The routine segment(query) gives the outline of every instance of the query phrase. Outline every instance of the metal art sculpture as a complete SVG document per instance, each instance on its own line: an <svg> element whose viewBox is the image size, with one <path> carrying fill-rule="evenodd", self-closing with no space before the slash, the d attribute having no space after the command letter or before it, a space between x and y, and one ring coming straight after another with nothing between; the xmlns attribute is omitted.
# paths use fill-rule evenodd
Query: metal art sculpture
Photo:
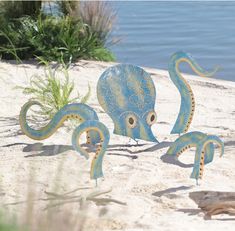
<svg viewBox="0 0 235 231"><path fill-rule="evenodd" d="M202 69L194 60L190 55L184 52L177 52L171 56L170 61L168 67L168 69L170 77L174 84L177 88L181 96L181 104L179 113L176 121L171 132L171 134L177 134L186 133L188 130L192 121L195 109L195 102L194 95L190 86L182 76L179 70L179 65L181 62L185 62L189 64L194 72L200 76L205 77L209 77L215 74L218 69L219 68L215 68L215 70L211 72L207 72Z"/></svg>
<svg viewBox="0 0 235 231"><path fill-rule="evenodd" d="M213 143L217 143L220 146L221 150L221 156L223 155L224 151L224 145L222 141L216 136L212 135L207 135L201 132L191 132L183 135L178 138L169 149L168 148L167 154L175 156L178 158L183 152L192 147L196 147L196 151L194 163L193 171L191 175L191 178L195 178L197 180L202 178L204 167L204 165L209 163L213 161L214 155L214 147Z"/></svg>
<svg viewBox="0 0 235 231"><path fill-rule="evenodd" d="M110 137L109 132L106 126L102 123L98 121L92 120L87 120L78 126L74 131L72 137L72 144L75 150L85 157L87 160L89 157L89 155L87 151L83 149L79 143L79 138L83 132L90 131L95 131L99 134L100 138L100 144L99 144L95 155L92 161L91 167L90 174L91 179L97 179L101 177L103 177L102 164L104 155L108 145Z"/></svg>
<svg viewBox="0 0 235 231"><path fill-rule="evenodd" d="M197 146L196 152L194 164L193 171L191 175L191 178L194 178L198 180L199 177L201 180L203 173L204 169L204 165L205 147L210 143L215 143L220 147L221 151L220 158L224 153L224 144L222 140L216 136L214 135L209 135L203 139L198 143L198 148ZM213 159L212 157L212 159L211 162Z"/></svg>
<svg viewBox="0 0 235 231"><path fill-rule="evenodd" d="M156 90L150 75L140 67L128 64L120 64L106 69L99 79L97 86L97 97L100 104L103 109L111 118L114 124L114 134L130 137L135 140L139 139L154 142L158 142L151 130L151 127L156 121L157 116L155 110ZM87 151L83 149L79 143L79 138L83 132L87 132L87 143L95 144L100 142L95 156L92 161L90 175L92 180L103 176L102 167L103 157L107 148L110 139L109 132L105 125L98 121L98 117L95 111L85 104L70 104L65 106L57 112L50 122L44 127L39 130L36 130L28 126L26 119L26 115L29 108L33 105L40 105L38 102L30 101L23 106L20 113L20 123L22 131L28 136L33 139L42 140L47 138L56 132L66 119L78 119L81 123L74 131L72 137L72 142L74 149L86 158L90 157ZM171 79L179 91L181 96L181 104L179 113L171 134L179 134L187 132L191 123L195 108L195 99L191 88L179 71L179 64L186 61L199 76L211 76L218 70L216 69L212 72L206 72L197 64L189 54L182 52L176 52L171 58L169 64L169 73ZM213 160L214 154L214 143L220 144L222 156L224 149L224 143L216 136L210 136L200 132L191 132L184 135L180 136L168 150L167 154L172 155L177 157L188 148L196 147L196 152L193 171L191 177L197 180L202 177L204 165L209 163Z"/></svg>
<svg viewBox="0 0 235 231"><path fill-rule="evenodd" d="M125 64L120 64L106 69L99 79L97 86L97 97L101 106L104 110L111 118L114 124L114 134L131 137L133 140L140 139L154 142L158 142L151 131L151 127L156 121L156 113L154 109L156 94L155 87L150 75L141 68L133 65Z"/></svg>
<svg viewBox="0 0 235 231"><path fill-rule="evenodd" d="M97 89L97 95L100 105L104 110L112 119L114 123L114 133L116 134L130 137L134 139L140 139L150 141L157 142L151 131L150 127L156 120L156 114L154 110L156 94L155 86L149 74L141 68L137 66L125 64L120 64L109 68L102 74L98 82ZM217 70L217 68L211 72L204 71L193 59L190 55L184 52L177 52L171 56L169 64L169 73L171 79L181 94L181 104L179 113L171 134L179 134L187 132L191 123L195 109L195 99L191 87L182 76L179 71L179 64L182 62L187 62L198 75L206 77L212 76Z"/></svg>
<svg viewBox="0 0 235 231"><path fill-rule="evenodd" d="M87 143L95 144L100 142L94 158L91 165L91 169L90 173L91 179L96 179L103 176L102 167L103 156L104 156L107 146L109 142L109 132L107 128L102 123L98 121L98 117L95 111L90 107L86 105L81 103L77 103L69 104L65 106L57 112L49 123L44 127L38 130L31 128L28 124L26 118L27 112L31 106L36 105L41 105L36 101L30 101L23 105L21 110L19 119L21 128L24 134L31 138L35 140L43 140L49 137L55 133L58 128L62 126L63 122L68 119L77 119L82 123L74 130L72 137L72 142L74 149L87 158L89 157L88 153L80 146L79 142L79 138L83 132L87 132Z"/></svg>

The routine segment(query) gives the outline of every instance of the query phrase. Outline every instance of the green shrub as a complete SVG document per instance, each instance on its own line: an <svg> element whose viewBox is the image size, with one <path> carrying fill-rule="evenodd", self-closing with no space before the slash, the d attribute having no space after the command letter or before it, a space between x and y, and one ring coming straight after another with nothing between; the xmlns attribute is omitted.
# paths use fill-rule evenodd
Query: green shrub
<svg viewBox="0 0 235 231"><path fill-rule="evenodd" d="M42 107L41 108L40 114L47 118L52 118L56 112L60 110L64 106L70 103L77 102L86 103L90 96L90 87L88 84L88 92L82 98L78 92L74 98L72 96L74 89L74 82L70 80L69 74L66 68L52 70L52 68L45 62L46 67L45 72L45 76L43 77L37 75L33 75L30 81L29 86L23 87L17 87L22 89L24 94L29 95L37 101L41 103ZM62 76L58 76L58 74L62 74Z"/></svg>
<svg viewBox="0 0 235 231"><path fill-rule="evenodd" d="M96 34L92 32L89 26L78 21L75 21L68 17L58 18L50 16L45 17L40 15L35 21L32 17L24 17L5 24L5 26L0 26L0 56L4 59L14 59L17 57L20 59L29 59L37 57L41 57L45 60L50 61L56 61L68 64L79 59L88 59L109 61L114 60L114 57L110 51L104 47L103 43L98 38Z"/></svg>
<svg viewBox="0 0 235 231"><path fill-rule="evenodd" d="M36 1L0 1L0 13L4 18L8 19L12 19L19 18L23 16L28 16L37 17L38 14L40 14L42 3L42 1L38 1L38 0Z"/></svg>

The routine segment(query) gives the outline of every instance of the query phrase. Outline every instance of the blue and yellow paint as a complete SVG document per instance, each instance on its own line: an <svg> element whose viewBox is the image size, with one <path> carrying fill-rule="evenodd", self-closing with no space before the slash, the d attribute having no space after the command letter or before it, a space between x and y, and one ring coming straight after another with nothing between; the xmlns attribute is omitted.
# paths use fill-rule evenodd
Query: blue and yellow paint
<svg viewBox="0 0 235 231"><path fill-rule="evenodd" d="M192 121L195 109L195 100L194 95L190 86L182 76L179 70L179 65L181 62L185 62L189 64L194 72L200 76L205 77L210 77L215 74L218 69L219 68L214 68L216 69L211 72L207 72L201 68L193 58L188 54L184 52L177 52L171 56L170 61L168 67L169 74L172 81L178 90L181 96L181 104L179 113L176 121L171 132L171 134L177 134L186 133L188 130Z"/></svg>
<svg viewBox="0 0 235 231"><path fill-rule="evenodd" d="M78 126L74 131L72 137L72 144L75 150L85 157L87 160L89 157L89 155L86 150L83 149L79 143L79 138L83 132L87 131L87 130L91 131L95 131L99 133L100 139L100 144L98 145L96 153L92 161L91 166L90 175L91 179L97 179L101 177L103 177L102 164L104 155L108 145L110 137L109 132L106 126L102 123L98 121L90 120L88 120Z"/></svg>
<svg viewBox="0 0 235 231"><path fill-rule="evenodd" d="M106 69L99 79L97 86L97 97L101 106L104 110L111 118L114 124L114 133L120 135L129 137L135 140L138 139L154 142L158 142L151 130L151 126L155 123L157 118L155 110L154 111L155 106L156 92L155 87L150 75L141 68L140 67L128 64L120 64Z"/></svg>
<svg viewBox="0 0 235 231"><path fill-rule="evenodd" d="M209 145L215 143L220 147L221 152L220 157L224 154L224 144L222 140L218 137L214 135L208 135L199 142L197 146L194 163L193 171L191 175L191 178L193 178L197 180L200 179L202 179L204 168L204 161L206 153L205 152L205 148ZM213 159L212 157L212 159L211 162Z"/></svg>
<svg viewBox="0 0 235 231"><path fill-rule="evenodd" d="M129 137L135 140L139 139L154 142L158 142L151 130L151 126L156 122L157 116L155 110L156 90L150 75L141 68L130 64L120 64L106 69L99 79L97 86L97 95L99 103L104 110L111 118L114 124L114 133L120 135ZM22 107L20 114L20 123L22 131L29 137L36 140L42 140L47 138L54 134L59 127L62 126L63 122L68 119L78 119L81 123L74 131L72 137L72 142L74 149L86 158L90 155L83 149L79 143L79 138L83 132L87 132L87 143L95 144L99 143L95 156L92 161L90 175L92 180L103 176L102 166L103 158L109 142L110 137L108 129L99 121L96 113L92 108L87 105L79 103L71 104L65 106L57 112L50 122L44 127L38 130L31 128L28 124L26 118L27 112L32 105L41 105L35 101L30 101ZM180 93L181 97L181 102L179 114L170 134L179 134L187 132L191 123L195 109L195 99L191 87L182 76L179 70L179 65L182 61L188 63L195 72L201 76L212 76L217 70L210 72L204 71L193 59L190 55L184 52L177 52L171 56L169 64L169 71L170 77ZM202 177L204 165L209 163L213 160L214 154L214 143L219 144L223 154L224 148L224 144L217 136L209 136L201 132L191 132L184 135L180 136L168 150L167 154L179 157L180 154L189 148L196 147L196 152L193 171L191 177L197 179Z"/></svg>
<svg viewBox="0 0 235 231"><path fill-rule="evenodd" d="M75 150L88 159L89 155L79 144L79 138L83 132L87 132L87 144L95 144L100 143L97 150L96 154L93 160L91 165L91 169L90 173L91 179L96 179L103 176L102 167L103 157L105 153L107 146L109 142L109 133L107 128L102 123L98 121L98 117L96 113L92 108L87 105L81 103L77 103L69 104L65 106L57 112L51 120L46 126L42 128L37 130L32 128L28 125L26 117L29 109L34 105L42 105L36 101L28 101L21 109L19 119L21 128L24 134L31 138L35 140L43 140L49 137L55 133L58 128L62 126L64 121L68 119L77 119L82 123L74 130L72 138L72 143Z"/></svg>
<svg viewBox="0 0 235 231"><path fill-rule="evenodd" d="M175 141L168 150L166 154L171 155L178 157L185 151L190 148L195 147L196 147L196 153L195 155L193 171L191 175L191 178L195 178L197 180L202 178L203 171L204 167L204 165L209 163L213 161L215 149L214 151L214 143L218 144L221 148L221 156L223 155L224 151L224 145L222 141L216 136L212 135L208 135L201 132L196 131L194 132L190 132L185 134L181 136L177 139Z"/></svg>

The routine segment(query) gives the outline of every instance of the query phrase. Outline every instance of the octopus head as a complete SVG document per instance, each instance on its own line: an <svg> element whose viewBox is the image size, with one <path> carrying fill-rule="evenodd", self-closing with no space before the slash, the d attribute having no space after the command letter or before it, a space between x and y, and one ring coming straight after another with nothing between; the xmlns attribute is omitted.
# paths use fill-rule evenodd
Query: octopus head
<svg viewBox="0 0 235 231"><path fill-rule="evenodd" d="M155 110L154 111L156 94L155 87L150 75L141 68L137 66L125 64L121 64L108 68L101 76L97 85L97 96L100 104L104 110L111 118L114 124L114 133L120 135L127 136L133 139L138 139L155 142L158 142L151 131L151 127L156 121L157 116Z"/></svg>

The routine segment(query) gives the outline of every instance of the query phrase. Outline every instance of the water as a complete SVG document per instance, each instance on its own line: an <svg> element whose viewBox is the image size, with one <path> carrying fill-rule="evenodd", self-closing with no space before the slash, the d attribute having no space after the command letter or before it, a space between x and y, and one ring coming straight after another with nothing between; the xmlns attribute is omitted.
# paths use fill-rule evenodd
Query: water
<svg viewBox="0 0 235 231"><path fill-rule="evenodd" d="M198 62L205 69L210 70L217 65L223 67L214 77L226 80L235 81L235 2L150 2L142 1L140 2L114 2L113 7L117 12L118 20L116 29L114 35L122 38L122 42L110 48L116 55L118 61L128 63L162 69L167 69L168 62L171 54L179 50L189 52ZM194 73L183 63L181 70L190 73Z"/></svg>

